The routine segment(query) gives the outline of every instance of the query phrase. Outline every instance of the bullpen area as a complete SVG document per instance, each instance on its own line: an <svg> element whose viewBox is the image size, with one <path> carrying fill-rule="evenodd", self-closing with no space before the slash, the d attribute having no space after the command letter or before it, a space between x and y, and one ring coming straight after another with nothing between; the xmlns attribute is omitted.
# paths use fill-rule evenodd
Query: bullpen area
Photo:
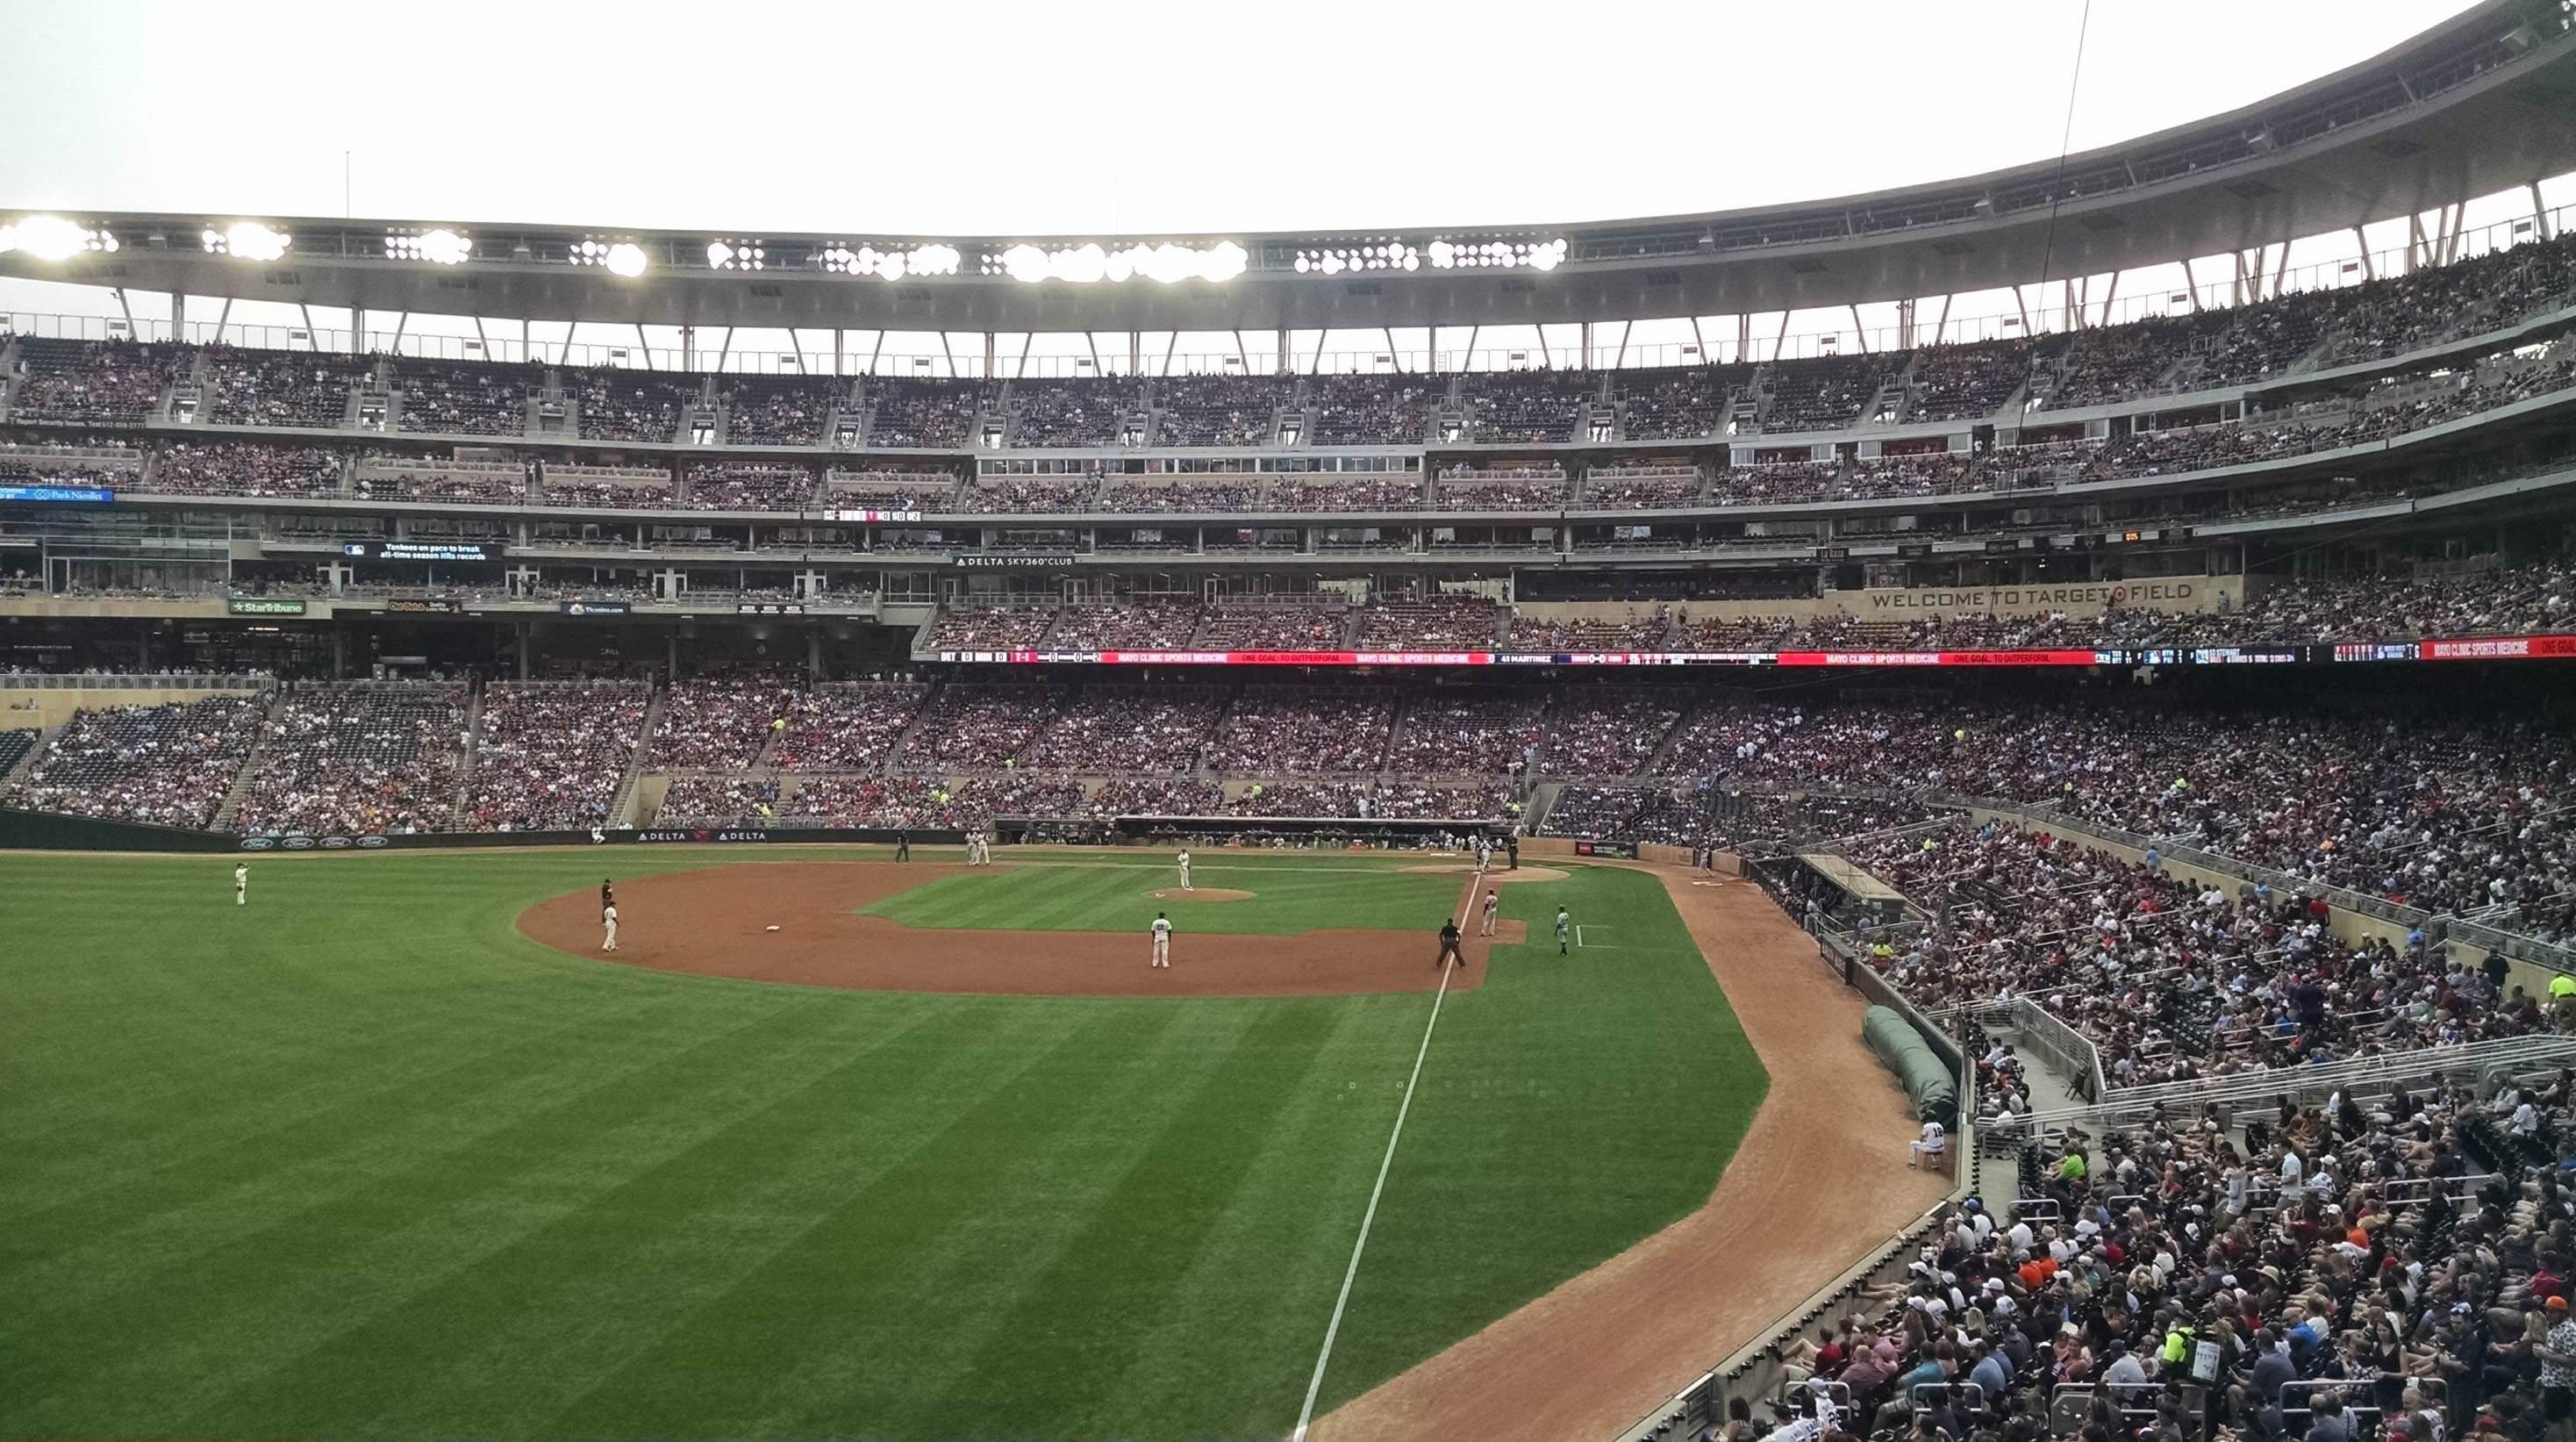
<svg viewBox="0 0 2576 1442"><path fill-rule="evenodd" d="M236 907L229 858L0 855L10 941L0 962L1 1296L0 1434L64 1435L1286 1435L1306 1411L1328 1325L1341 1317L1311 1408L1320 1417L1704 1206L1762 1098L1765 1073L1658 878L1583 864L1503 882L1496 938L1478 936L1488 878L1416 855L1200 853L1186 893L1166 852L1061 852L967 869L957 853L707 849L261 856ZM599 954L598 887L616 869L620 951ZM1439 990L1437 926L1458 917L1468 962ZM1155 912L1174 922L1171 969L1146 964ZM1557 954L1560 905L1587 943Z"/></svg>

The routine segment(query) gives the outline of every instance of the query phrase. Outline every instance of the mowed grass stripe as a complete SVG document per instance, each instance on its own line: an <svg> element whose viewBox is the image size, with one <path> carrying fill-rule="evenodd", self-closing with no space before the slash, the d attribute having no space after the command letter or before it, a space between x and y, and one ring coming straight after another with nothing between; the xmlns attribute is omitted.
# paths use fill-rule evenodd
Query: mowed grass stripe
<svg viewBox="0 0 2576 1442"><path fill-rule="evenodd" d="M1082 1026L1029 1062L898 1167L845 1197L662 1338L546 1424L555 1435L796 1435L875 1430L888 1409L937 1392L936 1382L954 1363L958 1327L990 1316L978 1298L938 1285L943 1274L972 1262L964 1236L1027 1158L1052 1146L1081 1144L1075 1121L1097 1096L1108 1057L1135 1054L1178 1018L1124 1006L1098 1009ZM868 1422L823 1427L816 1412L846 1408ZM803 1375L817 1370L853 1372L827 1380ZM1012 1257L986 1255L987 1264L1009 1265Z"/></svg>
<svg viewBox="0 0 2576 1442"><path fill-rule="evenodd" d="M1223 1059L1203 1072L1185 1104L1168 1112L1150 1149L1094 1207L1081 1233L1060 1247L1046 1271L1008 1303L1008 1319L950 1384L933 1410L902 1429L919 1436L973 1430L998 1395L1022 1399L1034 1412L1061 1420L1078 1436L1115 1433L1120 1417L1103 1406L1121 1395L1127 1373L1145 1362L1136 1343L1170 1305L1223 1216L1235 1207L1267 1131L1308 1079L1338 1010L1328 1002L1288 1000L1266 1004Z"/></svg>
<svg viewBox="0 0 2576 1442"><path fill-rule="evenodd" d="M708 1095L753 1055L792 1049L810 1020L793 1016L759 1021L620 1068L532 1070L506 1089L472 1088L463 1105L433 1105L416 1116L445 1118L442 1128L407 1124L399 1111L349 1121L356 1131L333 1144L309 1134L290 1140L323 1148L259 1182L156 1215L87 1268L53 1268L42 1313L61 1307L134 1318L114 1346L118 1365L66 1384L107 1398L160 1394L166 1404L201 1401L187 1382L231 1388L242 1376L309 1350L578 1204L584 1191L651 1162L654 1153L638 1134L660 1121L681 1126L722 1103ZM181 1430L235 1433L257 1429L208 1422ZM652 1097L662 1112L636 1109L637 1096Z"/></svg>
<svg viewBox="0 0 2576 1442"><path fill-rule="evenodd" d="M432 1277L430 1283L200 1416L206 1431L220 1434L228 1417L377 1410L363 1430L399 1432L416 1409L370 1391L368 1384L422 1351L460 1359L412 1389L490 1419L482 1431L501 1435L536 1429L688 1318L692 1310L667 1271L647 1295L618 1298L616 1278L644 1249L663 1248L663 1262L695 1276L700 1305L728 1296L745 1276L800 1242L816 1209L836 1204L868 1178L892 1175L1040 1056L994 1057L974 1045L972 1017L945 1014L826 1073L781 1105L756 1104L714 1129L693 1126L677 1151L657 1150L607 1189L590 1189L587 1175L606 1155L571 1160L554 1181L583 1189L507 1246ZM711 1217L741 1196L768 1193L819 1159L836 1184L772 1215L759 1208L726 1227ZM814 1157L813 1142L836 1131L854 1115L865 1117L879 1143L867 1156ZM473 1318L512 1317L500 1338L476 1331ZM582 1340L567 1348L562 1329Z"/></svg>

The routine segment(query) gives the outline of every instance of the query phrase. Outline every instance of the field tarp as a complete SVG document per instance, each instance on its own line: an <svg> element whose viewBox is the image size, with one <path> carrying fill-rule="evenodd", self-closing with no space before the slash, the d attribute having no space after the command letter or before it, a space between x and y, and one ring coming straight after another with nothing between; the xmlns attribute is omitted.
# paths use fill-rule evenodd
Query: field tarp
<svg viewBox="0 0 2576 1442"><path fill-rule="evenodd" d="M1945 1127L1956 1127L1958 1092L1952 1071L1907 1019L1888 1007L1871 1005L1864 1013L1862 1033L1866 1044L1906 1087L1918 1120L1940 1121Z"/></svg>

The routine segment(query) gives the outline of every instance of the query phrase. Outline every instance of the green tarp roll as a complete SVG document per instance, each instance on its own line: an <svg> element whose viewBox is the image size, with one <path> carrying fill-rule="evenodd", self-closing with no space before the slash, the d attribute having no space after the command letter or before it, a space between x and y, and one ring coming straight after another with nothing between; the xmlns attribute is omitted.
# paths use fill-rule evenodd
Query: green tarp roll
<svg viewBox="0 0 2576 1442"><path fill-rule="evenodd" d="M1957 1092L1954 1077L1934 1050L1905 1018L1886 1006L1871 1006L1864 1012L1863 1033L1866 1044L1906 1087L1918 1120L1940 1121L1946 1128L1956 1126Z"/></svg>

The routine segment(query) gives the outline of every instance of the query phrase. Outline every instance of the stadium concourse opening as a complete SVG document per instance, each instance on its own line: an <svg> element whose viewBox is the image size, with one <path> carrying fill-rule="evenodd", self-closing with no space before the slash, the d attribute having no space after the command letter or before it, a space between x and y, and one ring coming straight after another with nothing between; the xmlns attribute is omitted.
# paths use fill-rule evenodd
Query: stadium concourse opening
<svg viewBox="0 0 2576 1442"><path fill-rule="evenodd" d="M1264 997L1433 991L1441 981L1434 930L1326 929L1287 935L1183 932L1175 938L1170 968L1148 968L1147 908L1132 931L920 929L858 909L945 878L970 874L964 866L858 861L741 864L639 877L618 883L619 947L604 953L597 892L591 888L552 897L518 916L519 932L558 951L649 969L733 979L864 990L1067 997ZM1493 938L1469 935L1451 990L1482 986L1491 944L1520 942L1525 924L1505 922Z"/></svg>

